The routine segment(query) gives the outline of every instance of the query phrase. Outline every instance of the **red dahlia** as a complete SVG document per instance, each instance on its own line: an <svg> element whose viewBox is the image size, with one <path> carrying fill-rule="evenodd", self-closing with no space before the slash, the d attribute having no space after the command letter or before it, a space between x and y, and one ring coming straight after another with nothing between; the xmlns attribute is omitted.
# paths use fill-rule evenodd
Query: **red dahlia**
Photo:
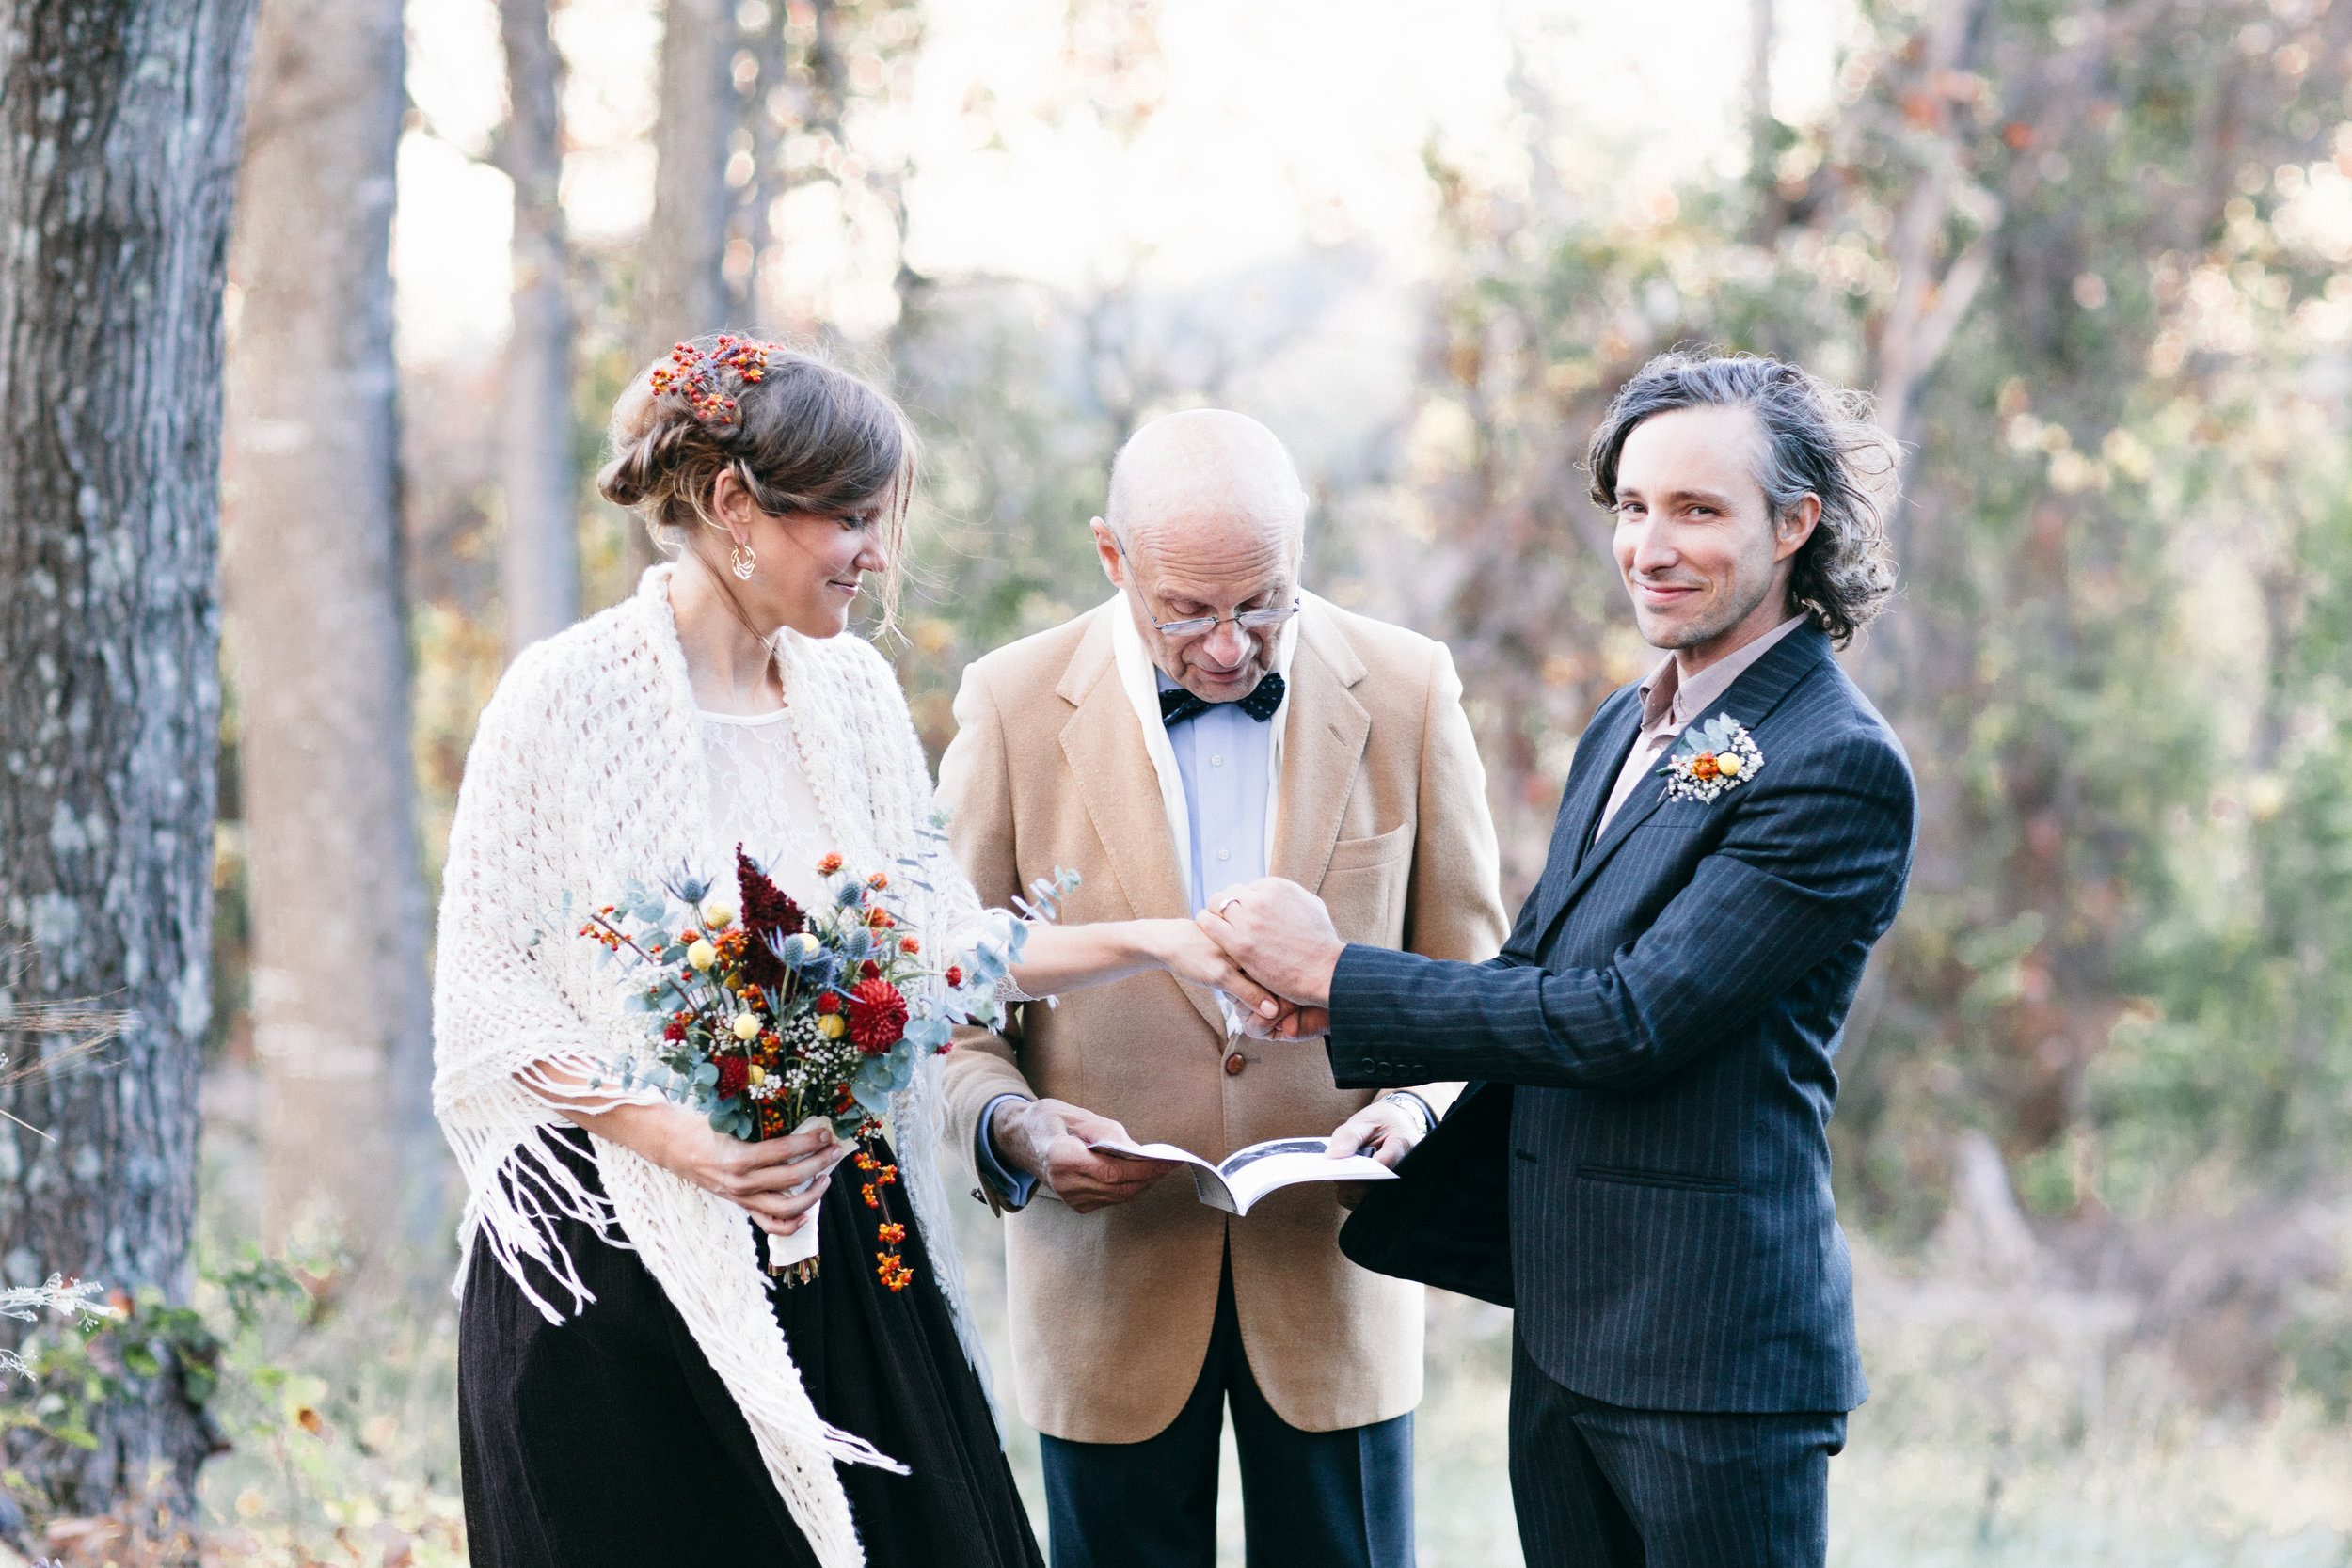
<svg viewBox="0 0 2352 1568"><path fill-rule="evenodd" d="M873 977L861 982L850 994L848 1021L849 1036L866 1054L876 1055L885 1053L902 1037L909 1014L908 1005L898 990L887 981Z"/></svg>
<svg viewBox="0 0 2352 1568"><path fill-rule="evenodd" d="M748 1062L743 1056L727 1055L717 1058L718 1075L717 1090L722 1100L741 1094L748 1085Z"/></svg>

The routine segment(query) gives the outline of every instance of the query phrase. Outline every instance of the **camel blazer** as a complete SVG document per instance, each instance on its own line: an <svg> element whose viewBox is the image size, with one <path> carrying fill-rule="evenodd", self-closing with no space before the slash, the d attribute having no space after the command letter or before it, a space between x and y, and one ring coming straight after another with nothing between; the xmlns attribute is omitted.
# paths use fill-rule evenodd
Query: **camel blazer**
<svg viewBox="0 0 2352 1568"><path fill-rule="evenodd" d="M1040 1431L1073 1442L1132 1443L1154 1435L1177 1416L1203 1368L1227 1248L1248 1365L1273 1409L1293 1427L1326 1432L1388 1419L1413 1408L1422 1394L1422 1287L1366 1271L1342 1258L1335 1241L1343 1214L1328 1183L1282 1190L1238 1221L1200 1203L1181 1171L1130 1203L1078 1216L1045 1191L1006 1222L1014 1370L1023 1416ZM1484 778L1449 654L1440 643L1306 596L1293 659L1270 870L1320 893L1346 940L1471 962L1493 956L1506 929ZM1084 878L1061 913L1069 923L1191 915L1160 790L1136 714L1115 671L1109 614L1128 612L1120 599L997 651L969 666L954 708L960 730L942 761L940 800L953 814L952 846L986 904L1003 907L1032 879L1067 866ZM1227 1041L1214 992L1157 973L1020 1007L1004 1036L964 1030L945 1067L951 1145L970 1159L982 1108L999 1093L1057 1098L1121 1121L1139 1141L1167 1140L1214 1160L1264 1138L1327 1133L1373 1099L1373 1090L1338 1090L1321 1042ZM1442 1111L1452 1085L1429 1095Z"/></svg>

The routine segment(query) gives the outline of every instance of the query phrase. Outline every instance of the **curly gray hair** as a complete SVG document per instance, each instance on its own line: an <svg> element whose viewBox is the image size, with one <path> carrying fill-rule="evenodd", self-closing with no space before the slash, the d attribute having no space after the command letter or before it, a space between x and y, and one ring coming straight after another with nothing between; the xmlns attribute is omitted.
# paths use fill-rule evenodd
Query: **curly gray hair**
<svg viewBox="0 0 2352 1568"><path fill-rule="evenodd" d="M1793 562L1791 598L1841 648L1883 611L1897 587L1897 565L1886 524L1899 470L1899 448L1871 419L1867 393L1835 388L1799 367L1766 357L1678 349L1654 357L1618 391L1589 444L1585 467L1593 501L1606 509L1615 508L1618 463L1628 436L1644 420L1665 412L1694 406L1741 406L1754 412L1761 431L1757 477L1775 522L1810 493L1820 500L1820 521Z"/></svg>

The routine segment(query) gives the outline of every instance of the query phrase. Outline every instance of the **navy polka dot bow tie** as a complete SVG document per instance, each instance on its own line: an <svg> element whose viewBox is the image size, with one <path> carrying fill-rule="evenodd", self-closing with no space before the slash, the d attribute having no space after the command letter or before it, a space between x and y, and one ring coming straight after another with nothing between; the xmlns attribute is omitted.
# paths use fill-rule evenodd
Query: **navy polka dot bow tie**
<svg viewBox="0 0 2352 1568"><path fill-rule="evenodd" d="M1212 706L1235 705L1256 721L1269 721L1282 702L1286 689L1285 681L1279 673L1268 673L1249 694L1230 705L1213 705L1182 688L1160 691L1159 696L1164 726L1171 728L1209 711Z"/></svg>

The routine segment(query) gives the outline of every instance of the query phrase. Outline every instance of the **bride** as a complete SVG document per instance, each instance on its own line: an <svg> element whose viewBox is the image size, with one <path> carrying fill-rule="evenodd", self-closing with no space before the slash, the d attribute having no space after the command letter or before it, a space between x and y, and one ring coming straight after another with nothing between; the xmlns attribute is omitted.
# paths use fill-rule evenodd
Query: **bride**
<svg viewBox="0 0 2352 1568"><path fill-rule="evenodd" d="M734 1141L682 1106L617 1091L602 1070L644 1037L619 985L557 910L692 868L707 878L734 865L738 843L803 906L826 896L815 863L836 851L856 870L922 862L912 916L935 952L986 917L930 824L931 783L892 669L846 626L860 595L876 593L883 626L894 609L916 446L900 410L868 384L800 352L723 335L694 340L640 375L615 405L602 494L640 513L672 562L649 570L633 598L521 654L480 719L452 831L438 931L436 1106L469 1187L461 1234L460 1448L471 1560L498 1568L730 1560L835 1565L1041 1564L996 1434L937 1168L941 1119L934 1061L893 1102L890 1127L915 1224L898 1248L914 1283L895 1292L875 1275L877 1213L830 1170L850 1148L823 1129L756 1145ZM1275 1010L1189 921L1034 927L1013 985L1042 996L1160 966ZM771 1289L753 1231L786 1234L818 1224L820 1269L814 1283Z"/></svg>

